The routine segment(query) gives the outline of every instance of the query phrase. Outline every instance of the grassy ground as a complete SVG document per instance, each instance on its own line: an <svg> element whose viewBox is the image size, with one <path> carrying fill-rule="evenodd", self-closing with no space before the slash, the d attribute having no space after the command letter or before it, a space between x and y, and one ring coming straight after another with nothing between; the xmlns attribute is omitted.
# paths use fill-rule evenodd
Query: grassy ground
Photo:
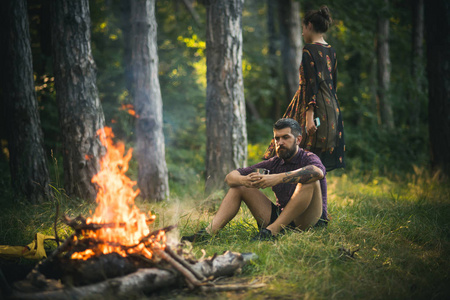
<svg viewBox="0 0 450 300"><path fill-rule="evenodd" d="M209 256L227 250L256 253L260 258L244 268L241 273L231 279L241 282L259 281L266 284L266 288L230 293L220 293L213 296L218 299L420 299L444 299L449 292L450 248L450 186L436 177L432 177L421 169L416 169L415 173L399 178L374 177L370 175L337 173L328 177L329 189L329 210L332 220L328 227L310 230L306 232L290 232L273 242L251 242L251 238L256 232L255 224L248 210L244 206L235 220L216 236L204 244L192 246L192 252L199 258L203 248ZM176 242L180 235L189 234L203 227L210 221L222 195L216 195L207 199L194 187L184 192L180 186L171 190L177 192L170 201L158 204L137 203L145 211L152 210L157 216L157 228L178 223L178 230L169 234ZM55 215L55 202L34 206L2 200L0 216L0 244L27 244L32 240L34 233L39 232L53 235L53 222ZM88 215L95 205L82 204L61 195L57 199L61 204L61 213L75 216L79 214ZM206 297L203 295L177 291L162 295L153 295L157 299L197 299ZM58 224L59 236L66 237L71 233L69 228ZM356 251L353 258L349 257L346 251Z"/></svg>

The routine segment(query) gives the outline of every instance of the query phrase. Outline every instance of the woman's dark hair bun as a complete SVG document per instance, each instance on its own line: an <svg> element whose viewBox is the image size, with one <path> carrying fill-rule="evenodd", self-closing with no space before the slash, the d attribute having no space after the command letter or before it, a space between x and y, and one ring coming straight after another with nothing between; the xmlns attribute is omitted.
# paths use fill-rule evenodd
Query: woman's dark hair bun
<svg viewBox="0 0 450 300"><path fill-rule="evenodd" d="M328 30L332 23L332 20L330 11L326 5L322 5L320 9L307 12L303 19L303 23L307 26L310 22L313 26L315 31L317 32L324 33Z"/></svg>
<svg viewBox="0 0 450 300"><path fill-rule="evenodd" d="M319 12L325 19L331 23L332 21L331 15L329 10L327 6L326 5L322 5L319 11Z"/></svg>

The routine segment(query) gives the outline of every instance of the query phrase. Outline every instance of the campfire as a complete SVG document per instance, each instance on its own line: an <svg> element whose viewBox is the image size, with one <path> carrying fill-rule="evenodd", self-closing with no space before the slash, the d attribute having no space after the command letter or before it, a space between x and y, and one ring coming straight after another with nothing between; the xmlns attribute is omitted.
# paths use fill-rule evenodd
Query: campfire
<svg viewBox="0 0 450 300"><path fill-rule="evenodd" d="M151 234L149 227L157 218L151 212L147 215L137 208L134 201L139 193L139 189L132 189L137 184L125 175L128 169L129 162L132 156L132 147L125 155L125 145L120 142L115 145L113 141L114 135L111 128L106 127L97 132L101 142L108 151L101 161L101 171L93 177L92 182L98 186L98 191L96 201L98 205L93 216L86 219L85 224L81 224L77 229L81 231L82 240L78 242L86 241L87 250L73 253L71 259L81 259L85 260L102 254L117 253L124 257L133 254L139 254L151 260L155 250L164 250L166 241L165 230L159 230ZM68 224L72 224L70 220L66 220Z"/></svg>
<svg viewBox="0 0 450 300"><path fill-rule="evenodd" d="M114 135L110 127L97 131L101 141L107 151L101 162L101 171L93 177L92 182L98 186L97 207L91 217L79 216L75 218L63 216L63 222L71 227L74 231L48 258L36 266L24 281L18 283L16 287L22 292L15 292L16 298L72 298L85 297L93 294L102 294L104 299L110 297L111 285L114 285L114 297L128 296L137 293L146 293L172 285L187 286L191 289L212 289L216 290L242 288L244 286L217 286L211 283L215 277L233 274L244 265L244 256L238 253L228 252L222 255L198 261L189 252L179 245L171 246L167 244L166 233L175 228L175 226L158 229L153 228L156 216L150 212L145 214L134 204L140 190L134 188L137 183L126 176L129 162L132 156L132 148L125 152L125 144L113 142Z"/></svg>

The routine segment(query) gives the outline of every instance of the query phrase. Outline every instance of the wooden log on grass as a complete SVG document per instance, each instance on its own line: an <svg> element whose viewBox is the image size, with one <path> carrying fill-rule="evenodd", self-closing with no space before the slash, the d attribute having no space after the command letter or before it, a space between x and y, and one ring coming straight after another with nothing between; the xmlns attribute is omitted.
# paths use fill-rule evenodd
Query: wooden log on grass
<svg viewBox="0 0 450 300"><path fill-rule="evenodd" d="M70 299L125 299L140 296L159 290L170 287L180 288L185 286L184 278L180 273L173 271L154 268L141 268L135 272L121 277L110 279L94 284L76 287L65 287L57 290L27 293L16 291L11 295L11 299L59 299L63 300ZM228 251L221 255L195 263L192 267L196 272L201 274L206 278L216 278L224 276L230 276L239 271L245 263L242 254ZM210 286L207 290L211 290Z"/></svg>

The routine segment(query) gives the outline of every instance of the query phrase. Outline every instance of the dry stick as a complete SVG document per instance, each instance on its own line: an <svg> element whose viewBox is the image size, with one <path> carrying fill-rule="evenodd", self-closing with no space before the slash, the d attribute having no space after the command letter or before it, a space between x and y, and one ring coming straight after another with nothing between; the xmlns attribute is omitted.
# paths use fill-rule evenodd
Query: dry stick
<svg viewBox="0 0 450 300"><path fill-rule="evenodd" d="M252 284L246 285L240 284L220 285L206 286L202 286L200 287L201 291L206 292L211 292L230 291L234 291L246 289L255 288L261 288L266 286L265 284L261 283L259 284Z"/></svg>
<svg viewBox="0 0 450 300"><path fill-rule="evenodd" d="M60 207L58 199L56 202L56 211L54 225L55 238L58 248L60 245L60 241L57 230L57 223L59 215L59 209Z"/></svg>
<svg viewBox="0 0 450 300"><path fill-rule="evenodd" d="M197 279L202 281L205 280L205 277L201 274L195 270L190 266L190 264L177 254L167 245L166 246L165 251L173 258L191 272Z"/></svg>
<svg viewBox="0 0 450 300"><path fill-rule="evenodd" d="M57 247L47 259L48 260L53 259L54 257L68 248L69 244L74 240L75 234L75 233L71 235L64 241L64 242L61 246Z"/></svg>
<svg viewBox="0 0 450 300"><path fill-rule="evenodd" d="M187 281L195 287L199 287L205 285L212 285L209 283L204 283L196 279L191 272L165 252L161 249L153 249L158 256L162 259L163 259L171 265L184 276ZM189 287L192 289L191 285Z"/></svg>
<svg viewBox="0 0 450 300"><path fill-rule="evenodd" d="M118 225L114 223L106 223L100 224L94 223L90 224L86 224L86 219L83 217L81 215L73 219L65 215L62 220L62 221L73 229L77 231L86 230L96 231L105 228L110 228L115 227ZM127 224L125 223L121 223L120 222L119 227L123 227Z"/></svg>
<svg viewBox="0 0 450 300"><path fill-rule="evenodd" d="M81 215L73 219L64 214L62 221L73 229L77 231L85 230L89 230L93 231L100 230L104 228L125 227L128 223L122 222L118 224L114 223L96 223L86 224L86 218L82 217ZM140 243L146 239L149 239L153 235L157 235L161 231L167 232L177 227L176 225L172 225L161 229L156 230L151 233L145 237L143 237ZM153 221L146 220L147 224L153 222Z"/></svg>
<svg viewBox="0 0 450 300"><path fill-rule="evenodd" d="M142 238L141 239L139 243L143 243L147 241L153 236L157 236L161 231L168 232L172 230L178 226L176 225L171 225L166 227L165 227L154 231L150 233L146 236Z"/></svg>
<svg viewBox="0 0 450 300"><path fill-rule="evenodd" d="M161 231L168 232L177 227L177 225L171 225L154 231L144 237L142 237L138 243L134 245L128 246L121 246L123 250L124 249L126 252L129 248L130 249L134 248L143 243L144 244L151 239L152 239L153 243L155 241L153 238L157 236Z"/></svg>

